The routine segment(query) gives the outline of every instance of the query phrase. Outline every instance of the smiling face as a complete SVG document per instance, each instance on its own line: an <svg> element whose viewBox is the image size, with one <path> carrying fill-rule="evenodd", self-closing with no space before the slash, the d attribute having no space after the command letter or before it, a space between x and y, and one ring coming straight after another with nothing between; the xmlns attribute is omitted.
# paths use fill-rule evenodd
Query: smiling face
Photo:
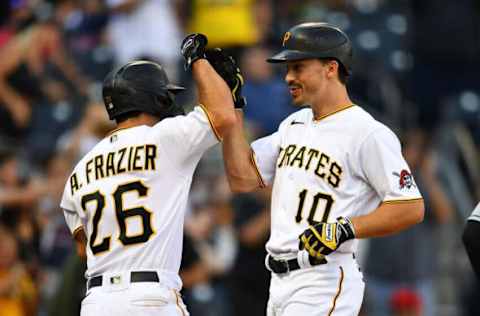
<svg viewBox="0 0 480 316"><path fill-rule="evenodd" d="M337 75L338 68L338 64L335 60L328 61L324 61L317 59L304 59L306 60L291 61L287 62L287 73L285 77L285 80L288 85L291 96L295 105L300 106L308 105L311 106L317 103L321 103L328 92L328 88Z"/></svg>

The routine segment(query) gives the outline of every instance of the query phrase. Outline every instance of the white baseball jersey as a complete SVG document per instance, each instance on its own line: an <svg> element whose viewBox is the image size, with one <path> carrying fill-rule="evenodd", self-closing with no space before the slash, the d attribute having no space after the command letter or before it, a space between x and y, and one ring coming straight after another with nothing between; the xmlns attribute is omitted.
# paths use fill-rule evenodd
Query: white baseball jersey
<svg viewBox="0 0 480 316"><path fill-rule="evenodd" d="M218 142L215 131L211 126L207 113L201 107L197 107L187 115L164 119L152 127L143 125L115 131L96 145L76 166L66 184L61 204L68 225L72 233L81 228L85 231L87 238L87 278L109 272L140 270L153 270L160 271L162 281L173 288L180 289L181 283L178 273L181 260L184 216L193 173L203 153Z"/></svg>
<svg viewBox="0 0 480 316"><path fill-rule="evenodd" d="M358 106L351 106L317 120L313 120L313 113L310 108L297 111L284 120L276 133L256 141L252 145L258 166L264 182L273 184L271 212L271 235L266 247L269 253L275 256L288 256L298 252L300 234L311 224L318 222L334 222L338 216L351 217L367 214L377 208L380 203L398 202L419 199L421 196L407 164L402 156L400 143L394 133ZM350 240L341 245L337 252L354 252L356 248L356 240Z"/></svg>
<svg viewBox="0 0 480 316"><path fill-rule="evenodd" d="M471 214L468 219L469 220L479 221L480 223L480 203L478 203Z"/></svg>

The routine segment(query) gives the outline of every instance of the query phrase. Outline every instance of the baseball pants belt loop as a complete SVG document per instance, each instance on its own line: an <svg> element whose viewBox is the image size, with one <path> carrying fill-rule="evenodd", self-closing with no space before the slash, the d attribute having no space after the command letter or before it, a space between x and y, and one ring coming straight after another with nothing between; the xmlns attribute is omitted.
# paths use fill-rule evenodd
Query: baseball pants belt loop
<svg viewBox="0 0 480 316"><path fill-rule="evenodd" d="M134 283L139 282L160 282L157 272L153 271L132 271L130 274L130 282ZM98 275L100 276L96 276L89 279L88 282L87 288L90 289L94 287L102 286L103 282L103 275ZM110 281L111 283L115 283L115 277L112 277Z"/></svg>
<svg viewBox="0 0 480 316"><path fill-rule="evenodd" d="M272 256L268 255L268 266L271 271L277 274L281 274L286 273L297 270L301 268L297 258L287 260L275 259ZM310 256L309 259L311 266L313 266L327 263L327 260L324 258L320 259L316 259Z"/></svg>

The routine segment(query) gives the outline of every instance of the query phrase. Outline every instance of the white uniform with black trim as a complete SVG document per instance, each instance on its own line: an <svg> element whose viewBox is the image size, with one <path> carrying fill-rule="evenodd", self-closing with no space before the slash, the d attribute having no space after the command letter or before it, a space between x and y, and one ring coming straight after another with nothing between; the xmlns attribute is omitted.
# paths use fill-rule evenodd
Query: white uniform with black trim
<svg viewBox="0 0 480 316"><path fill-rule="evenodd" d="M284 274L272 274L268 315L357 315L363 299L364 284L361 273L353 257L358 241L354 240L347 241L327 257L328 263L311 267L308 262L308 254L304 251L299 252L299 235L312 223L321 221L334 222L338 216L351 217L370 213L382 203L398 203L422 198L402 156L400 143L394 133L358 106L350 106L315 121L310 107L294 113L284 120L276 133L256 141L252 145L256 161L264 182L273 184L271 211L271 235L266 247L269 254L277 259L299 258L300 265L305 268Z"/></svg>
<svg viewBox="0 0 480 316"><path fill-rule="evenodd" d="M182 283L178 275L181 259L184 218L188 195L194 171L203 153L219 141L212 127L206 111L198 107L187 115L164 119L152 127L143 125L115 131L98 143L76 166L66 184L61 204L68 226L73 234L83 228L87 237L87 279L101 275L103 279L102 286L91 287L82 303L82 316L103 315L188 315L178 295ZM156 271L161 282L130 282L131 271Z"/></svg>

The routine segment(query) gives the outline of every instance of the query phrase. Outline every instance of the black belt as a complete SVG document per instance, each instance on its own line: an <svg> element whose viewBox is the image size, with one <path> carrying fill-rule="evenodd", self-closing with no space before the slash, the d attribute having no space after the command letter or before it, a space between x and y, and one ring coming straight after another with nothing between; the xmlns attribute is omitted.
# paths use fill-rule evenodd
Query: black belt
<svg viewBox="0 0 480 316"><path fill-rule="evenodd" d="M300 266L297 259L296 258L288 260L278 260L273 258L272 256L268 255L268 265L271 271L278 274L286 273L292 271L299 269L300 269ZM327 264L327 260L325 258L319 259L309 256L309 261L312 266L323 264Z"/></svg>
<svg viewBox="0 0 480 316"><path fill-rule="evenodd" d="M153 271L134 271L130 273L130 282L134 283L135 282L159 282L159 278L157 273ZM94 277L90 278L88 282L88 289L99 286L102 286L103 280L102 274ZM116 282L116 278L115 276L110 278L110 283L115 284Z"/></svg>

